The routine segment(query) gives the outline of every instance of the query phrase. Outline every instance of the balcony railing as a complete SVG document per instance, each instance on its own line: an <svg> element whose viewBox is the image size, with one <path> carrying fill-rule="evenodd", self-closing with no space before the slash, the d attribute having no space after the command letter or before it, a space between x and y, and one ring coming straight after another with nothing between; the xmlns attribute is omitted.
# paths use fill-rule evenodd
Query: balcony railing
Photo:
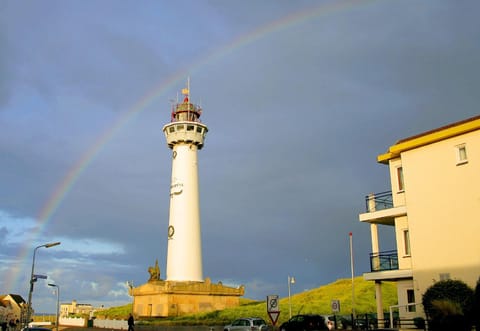
<svg viewBox="0 0 480 331"><path fill-rule="evenodd" d="M372 194L365 196L366 207L366 211L368 212L372 212L385 209L392 208L393 208L393 202L392 191L387 191L385 192L384 192Z"/></svg>
<svg viewBox="0 0 480 331"><path fill-rule="evenodd" d="M397 270L399 269L398 262L398 254L396 250L387 251L375 253L370 253L370 264L372 272L376 271Z"/></svg>

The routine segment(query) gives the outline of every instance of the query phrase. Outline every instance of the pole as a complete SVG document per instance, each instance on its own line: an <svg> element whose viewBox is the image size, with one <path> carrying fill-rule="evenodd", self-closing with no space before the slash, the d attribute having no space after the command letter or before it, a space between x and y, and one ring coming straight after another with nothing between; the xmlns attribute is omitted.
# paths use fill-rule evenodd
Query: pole
<svg viewBox="0 0 480 331"><path fill-rule="evenodd" d="M34 279L34 269L36 253L37 249L38 249L42 247L48 248L62 244L59 242L55 242L53 243L49 243L41 245L38 246L34 248L32 263L31 273L30 278L30 285L28 299L27 308L26 319L24 327L28 328L30 322L32 307L32 295L34 287L34 283L37 279Z"/></svg>
<svg viewBox="0 0 480 331"><path fill-rule="evenodd" d="M295 282L295 278L290 276L289 275L287 279L288 281L288 293L289 311L289 318L293 317L292 316L291 301L291 284L294 284Z"/></svg>
<svg viewBox="0 0 480 331"><path fill-rule="evenodd" d="M59 307L60 309L59 302L60 292L60 288L61 287L57 286L57 301L56 318L56 325L57 331L59 331Z"/></svg>
<svg viewBox="0 0 480 331"><path fill-rule="evenodd" d="M59 304L60 288L59 286L55 284L50 284L49 282L48 286L56 287L57 300L56 311L56 327L57 331L59 331Z"/></svg>
<svg viewBox="0 0 480 331"><path fill-rule="evenodd" d="M355 318L356 320L355 307L355 301L354 282L354 267L353 248L353 236L352 232L349 233L350 245L351 267L351 272L352 292L352 318L353 318L352 323L353 325Z"/></svg>
<svg viewBox="0 0 480 331"><path fill-rule="evenodd" d="M31 312L31 303L33 290L34 284L34 269L36 252L38 248L43 247L43 246L44 245L35 247L33 254L32 264L30 280L30 285L28 299L27 305L27 309L25 321L25 327L27 327L28 328L30 320Z"/></svg>
<svg viewBox="0 0 480 331"><path fill-rule="evenodd" d="M293 317L292 316L291 307L291 297L290 280L290 276L288 276L288 294L289 310L289 318Z"/></svg>

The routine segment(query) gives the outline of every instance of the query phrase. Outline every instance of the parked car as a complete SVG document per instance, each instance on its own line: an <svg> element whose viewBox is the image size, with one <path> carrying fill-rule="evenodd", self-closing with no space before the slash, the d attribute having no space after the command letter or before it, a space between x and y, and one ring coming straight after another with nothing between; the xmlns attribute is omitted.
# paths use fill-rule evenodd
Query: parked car
<svg viewBox="0 0 480 331"><path fill-rule="evenodd" d="M270 329L265 320L261 318L255 317L250 317L246 318L240 318L235 320L230 324L229 324L224 327L224 331L267 331Z"/></svg>
<svg viewBox="0 0 480 331"><path fill-rule="evenodd" d="M301 315L296 315L292 317L286 322L282 323L280 327L280 331L311 331L324 330L328 330L328 328L324 317L320 315L314 314L305 314Z"/></svg>

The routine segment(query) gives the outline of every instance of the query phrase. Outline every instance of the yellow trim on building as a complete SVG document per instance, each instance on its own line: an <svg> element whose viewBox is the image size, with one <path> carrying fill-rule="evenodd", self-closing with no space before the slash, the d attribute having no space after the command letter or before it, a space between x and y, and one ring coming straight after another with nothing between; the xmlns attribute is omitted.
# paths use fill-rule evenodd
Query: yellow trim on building
<svg viewBox="0 0 480 331"><path fill-rule="evenodd" d="M402 152L406 151L430 144L472 131L480 129L480 115L467 120L460 122L415 136L401 140L389 148L388 152L377 156L377 163L388 164L389 160L399 157Z"/></svg>

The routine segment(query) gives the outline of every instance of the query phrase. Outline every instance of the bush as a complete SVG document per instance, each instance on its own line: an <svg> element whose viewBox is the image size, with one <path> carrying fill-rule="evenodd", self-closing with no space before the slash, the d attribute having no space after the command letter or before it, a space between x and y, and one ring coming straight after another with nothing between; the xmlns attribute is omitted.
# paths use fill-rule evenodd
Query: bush
<svg viewBox="0 0 480 331"><path fill-rule="evenodd" d="M473 323L476 325L476 329L480 331L480 277L476 285L474 297L474 303L472 312L472 316L474 317Z"/></svg>
<svg viewBox="0 0 480 331"><path fill-rule="evenodd" d="M425 329L425 319L421 317L415 317L413 320L413 322L416 328L421 329Z"/></svg>
<svg viewBox="0 0 480 331"><path fill-rule="evenodd" d="M466 331L470 330L473 318L472 311L474 300L474 291L467 285L463 282L458 280L444 280L436 283L426 290L423 296L422 301L427 318L430 320L429 325L430 330L436 331L451 330Z"/></svg>

